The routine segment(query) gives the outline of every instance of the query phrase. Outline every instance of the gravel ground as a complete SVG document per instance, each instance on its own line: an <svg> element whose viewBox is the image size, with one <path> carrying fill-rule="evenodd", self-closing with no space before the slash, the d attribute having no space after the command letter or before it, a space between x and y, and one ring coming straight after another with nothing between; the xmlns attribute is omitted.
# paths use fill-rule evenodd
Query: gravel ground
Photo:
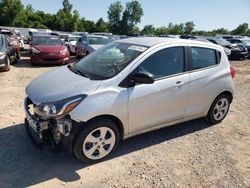
<svg viewBox="0 0 250 188"><path fill-rule="evenodd" d="M13 187L101 187L144 187L142 188L152 187L250 187L250 108L249 104L250 98L250 60L235 62L231 62L237 71L235 79L236 91L234 100L227 118L220 124L214 126L210 126L202 119L192 121L163 129L135 137L122 142L117 152L114 153L111 158L101 163L90 165L83 164L76 159L64 153L52 153L46 150L40 151L35 149L29 139L25 131L23 122L24 118L23 103L25 87L32 79L55 67L30 67L29 58L25 57L22 61L12 67L10 72L0 73L0 107L2 110L0 113L0 188Z"/></svg>

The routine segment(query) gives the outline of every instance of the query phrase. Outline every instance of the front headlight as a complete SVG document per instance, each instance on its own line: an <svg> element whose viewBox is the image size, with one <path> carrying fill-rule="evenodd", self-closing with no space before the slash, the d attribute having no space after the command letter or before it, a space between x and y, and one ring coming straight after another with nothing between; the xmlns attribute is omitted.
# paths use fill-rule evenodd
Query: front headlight
<svg viewBox="0 0 250 188"><path fill-rule="evenodd" d="M42 103L38 105L34 105L34 112L40 116L45 117L53 117L65 115L69 113L71 111L84 100L87 96L88 95L79 95L77 96L71 97L67 99L62 100L55 102L46 103Z"/></svg>
<svg viewBox="0 0 250 188"><path fill-rule="evenodd" d="M60 52L61 54L65 54L68 53L68 50L65 46L64 49L63 48Z"/></svg>
<svg viewBox="0 0 250 188"><path fill-rule="evenodd" d="M5 52L0 52L0 59L4 59L5 55Z"/></svg>
<svg viewBox="0 0 250 188"><path fill-rule="evenodd" d="M32 53L37 54L41 52L37 49L33 47L31 47L31 49Z"/></svg>

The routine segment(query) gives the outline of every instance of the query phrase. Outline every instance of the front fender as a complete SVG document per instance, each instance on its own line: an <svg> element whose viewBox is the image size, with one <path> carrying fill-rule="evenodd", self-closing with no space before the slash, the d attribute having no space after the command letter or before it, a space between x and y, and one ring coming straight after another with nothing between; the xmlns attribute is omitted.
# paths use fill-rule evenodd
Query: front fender
<svg viewBox="0 0 250 188"><path fill-rule="evenodd" d="M105 90L101 91L100 90L89 96L83 101L73 110L71 111L69 115L70 115L72 119L78 122L86 122L91 119L98 116L105 115L111 115L116 117L120 120L124 127L124 134L128 134L128 96L127 89L123 88L118 89L116 88L111 88L109 89L105 88Z"/></svg>

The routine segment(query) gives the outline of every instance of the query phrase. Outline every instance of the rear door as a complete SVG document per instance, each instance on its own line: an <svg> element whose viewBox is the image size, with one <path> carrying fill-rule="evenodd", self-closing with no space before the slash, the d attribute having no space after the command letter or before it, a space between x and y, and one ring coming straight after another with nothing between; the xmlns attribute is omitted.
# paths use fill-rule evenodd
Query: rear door
<svg viewBox="0 0 250 188"><path fill-rule="evenodd" d="M215 94L216 90L218 90L217 86L218 86L217 82L219 77L219 68L218 64L220 60L220 56L218 52L214 49L199 47L189 47L189 52L190 56L189 60L190 64L190 76L191 76L189 93L187 107L185 116L188 117L195 116L203 114L206 110L208 105L210 105L211 99Z"/></svg>

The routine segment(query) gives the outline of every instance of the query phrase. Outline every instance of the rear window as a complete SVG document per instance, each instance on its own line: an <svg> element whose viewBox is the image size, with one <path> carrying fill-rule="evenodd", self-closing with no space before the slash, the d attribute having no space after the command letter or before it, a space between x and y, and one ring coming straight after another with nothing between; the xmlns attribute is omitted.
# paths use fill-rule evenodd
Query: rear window
<svg viewBox="0 0 250 188"><path fill-rule="evenodd" d="M207 48L193 47L191 47L191 53L192 69L194 70L209 67L217 64L217 57L216 50L211 49Z"/></svg>

